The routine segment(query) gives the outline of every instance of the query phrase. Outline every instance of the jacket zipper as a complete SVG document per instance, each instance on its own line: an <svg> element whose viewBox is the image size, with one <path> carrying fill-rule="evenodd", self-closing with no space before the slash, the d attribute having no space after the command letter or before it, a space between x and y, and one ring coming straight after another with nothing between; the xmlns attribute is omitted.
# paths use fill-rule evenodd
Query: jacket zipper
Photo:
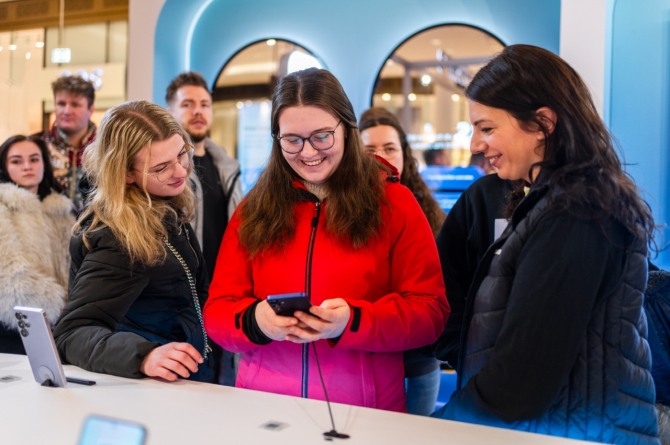
<svg viewBox="0 0 670 445"><path fill-rule="evenodd" d="M320 212L321 203L316 200L315 205L314 214L312 219L310 237L308 247L306 263L305 284L305 292L309 300L311 301L311 280L312 258L313 250ZM308 379L309 371L308 367L309 351L309 343L302 344L302 369L301 392L301 397L306 398L308 397Z"/></svg>

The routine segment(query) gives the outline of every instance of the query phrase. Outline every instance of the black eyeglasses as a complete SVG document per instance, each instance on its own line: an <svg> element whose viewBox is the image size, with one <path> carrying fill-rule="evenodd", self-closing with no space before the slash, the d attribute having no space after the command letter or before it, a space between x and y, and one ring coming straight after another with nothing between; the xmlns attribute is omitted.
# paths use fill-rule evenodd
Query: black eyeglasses
<svg viewBox="0 0 670 445"><path fill-rule="evenodd" d="M319 131L312 134L306 138L296 135L276 136L282 150L287 153L291 154L295 154L299 153L303 150L305 141L309 141L310 145L317 151L324 151L332 148L335 142L334 134L337 128L343 122L340 120L333 130L327 131Z"/></svg>

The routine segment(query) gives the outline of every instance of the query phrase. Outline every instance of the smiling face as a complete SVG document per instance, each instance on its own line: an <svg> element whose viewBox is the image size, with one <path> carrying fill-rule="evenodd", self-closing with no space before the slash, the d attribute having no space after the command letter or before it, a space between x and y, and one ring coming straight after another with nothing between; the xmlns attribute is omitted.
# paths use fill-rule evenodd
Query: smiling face
<svg viewBox="0 0 670 445"><path fill-rule="evenodd" d="M314 106L295 106L284 109L278 118L279 130L279 137L292 136L297 136L305 139L302 151L293 155L282 150L284 157L296 174L306 181L318 185L326 183L328 179L335 172L341 161L344 153L345 139L345 124L338 125L339 119L322 109ZM334 130L334 144L330 149L317 151L307 139L315 133Z"/></svg>
<svg viewBox="0 0 670 445"><path fill-rule="evenodd" d="M544 154L544 134L541 130L529 131L522 128L518 120L504 110L486 106L469 100L470 118L473 125L473 132L470 149L473 154L482 153L498 171L498 175L503 179L514 180L523 179L530 183L529 172L532 165L543 160ZM540 170L534 170L535 177Z"/></svg>
<svg viewBox="0 0 670 445"><path fill-rule="evenodd" d="M179 88L176 92L173 100L169 106L169 111L191 137L194 143L198 143L206 138L210 129L213 117L211 96L207 90L199 86L186 85Z"/></svg>
<svg viewBox="0 0 670 445"><path fill-rule="evenodd" d="M399 174L402 174L404 164L403 160L402 145L398 133L395 128L389 125L379 125L367 128L360 133L366 150L368 154L375 154L385 159L397 169Z"/></svg>
<svg viewBox="0 0 670 445"><path fill-rule="evenodd" d="M20 141L12 145L7 152L7 161L6 170L11 180L16 184L21 187L31 191L37 194L39 185L42 181L44 174L44 163L40 149L33 141Z"/></svg>
<svg viewBox="0 0 670 445"><path fill-rule="evenodd" d="M126 175L126 184L136 184L146 189L149 194L159 197L171 197L176 196L183 192L189 173L188 168L189 164L188 159L190 148L179 134L175 134L166 140L154 142L148 147L144 147L135 157L132 168ZM146 163L146 176L144 173Z"/></svg>

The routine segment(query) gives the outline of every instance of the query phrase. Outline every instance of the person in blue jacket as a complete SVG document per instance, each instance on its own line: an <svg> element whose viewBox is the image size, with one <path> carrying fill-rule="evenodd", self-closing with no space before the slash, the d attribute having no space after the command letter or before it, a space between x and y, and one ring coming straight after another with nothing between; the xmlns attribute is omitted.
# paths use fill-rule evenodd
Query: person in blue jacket
<svg viewBox="0 0 670 445"><path fill-rule="evenodd" d="M505 231L489 248L478 267L466 304L459 360L457 391L435 417L598 442L659 444L647 326L642 306L647 277L647 255L654 228L650 208L640 197L633 181L623 171L611 137L595 109L588 89L574 69L550 51L527 45L509 45L476 74L466 91L474 131L470 148L472 153L483 153L504 180L522 180L522 187L513 192L510 203L511 219Z"/></svg>

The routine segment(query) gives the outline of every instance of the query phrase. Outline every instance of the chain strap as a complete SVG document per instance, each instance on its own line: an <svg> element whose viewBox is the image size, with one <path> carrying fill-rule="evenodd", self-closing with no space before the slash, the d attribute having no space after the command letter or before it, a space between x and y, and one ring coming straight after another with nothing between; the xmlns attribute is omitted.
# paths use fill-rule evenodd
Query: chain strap
<svg viewBox="0 0 670 445"><path fill-rule="evenodd" d="M208 338L206 334L201 308L198 297L195 281L186 262L173 245L165 237L163 242L179 262L185 271L191 291L196 312L202 332L204 340L204 349L202 355L205 360L207 357L208 353L212 352L212 350L208 343Z"/></svg>

